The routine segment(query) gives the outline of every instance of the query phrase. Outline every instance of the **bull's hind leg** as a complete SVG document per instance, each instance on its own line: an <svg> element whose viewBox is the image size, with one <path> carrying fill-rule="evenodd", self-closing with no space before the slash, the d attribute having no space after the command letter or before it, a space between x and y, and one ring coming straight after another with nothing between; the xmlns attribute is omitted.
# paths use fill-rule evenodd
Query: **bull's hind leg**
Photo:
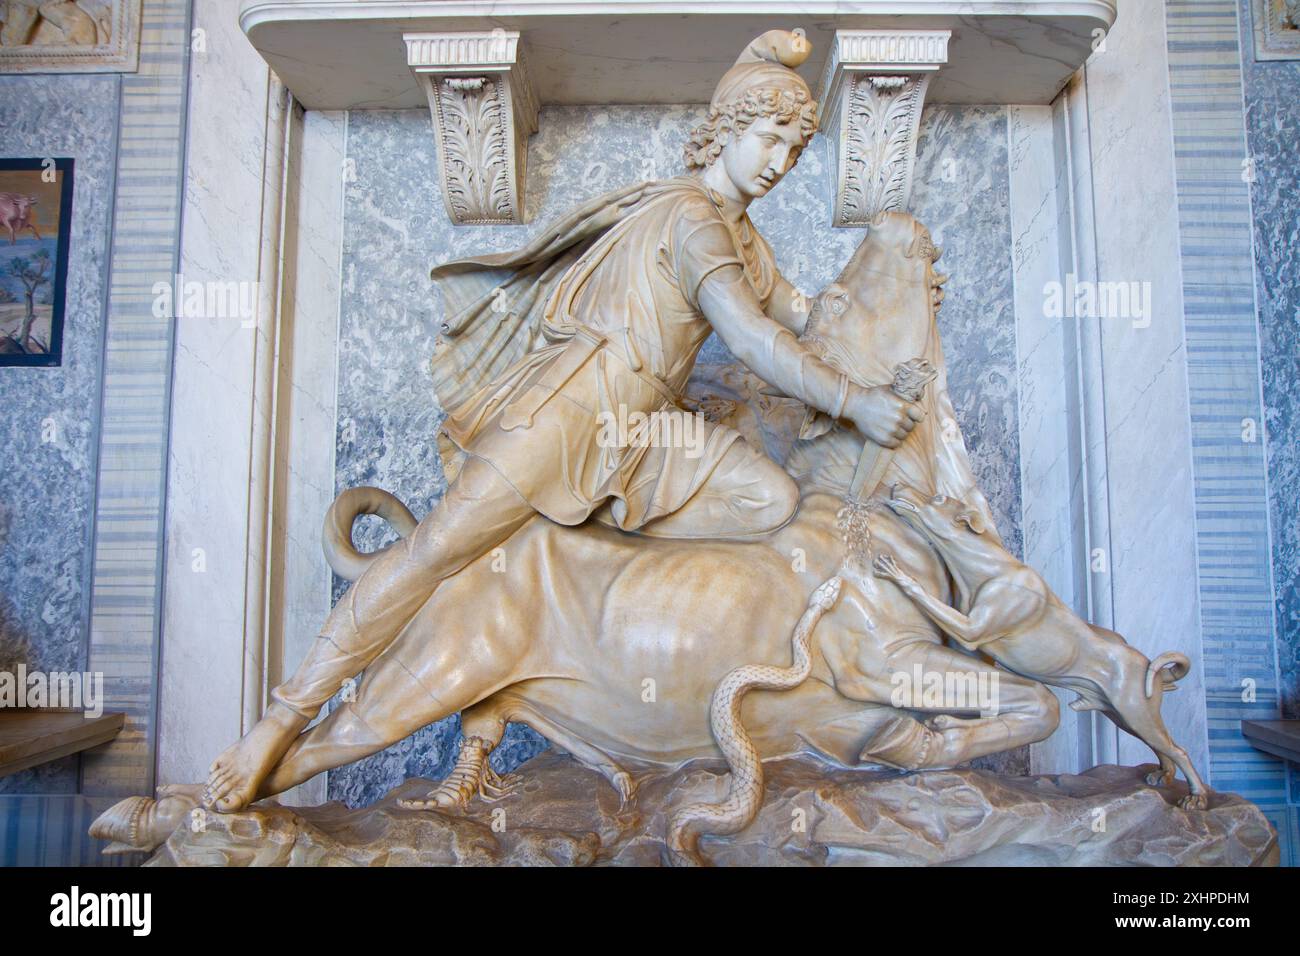
<svg viewBox="0 0 1300 956"><path fill-rule="evenodd" d="M513 791L513 785L498 776L489 765L489 755L502 739L507 721L511 718L511 707L505 695L496 695L461 712L463 737L455 765L446 778L423 798L399 800L399 805L406 809L464 809L476 794L491 802L503 798Z"/></svg>
<svg viewBox="0 0 1300 956"><path fill-rule="evenodd" d="M527 686L526 682L507 691L500 692L462 713L464 738L455 768L441 784L422 799L401 802L401 806L412 809L437 809L458 806L463 808L476 794L492 801L513 793L515 774L503 780L488 766L488 754L499 744L508 721L525 724L583 765L603 775L620 796L620 805L626 805L635 791L635 779L607 754L563 729L535 708L523 694L515 691Z"/></svg>
<svg viewBox="0 0 1300 956"><path fill-rule="evenodd" d="M895 647L886 657L880 698L913 713L901 713L883 726L862 751L860 760L910 770L952 767L989 754L1001 752L1044 739L1055 730L1060 715L1056 698L1046 687L930 641L914 641ZM974 700L942 700L949 687L971 689ZM945 692L935 701L927 693L927 682L938 679ZM989 713L967 717L953 715L952 711L971 713L990 703ZM993 700L979 703L979 687L993 695ZM917 712L933 715L923 722L911 715ZM914 686L919 676L921 687Z"/></svg>
<svg viewBox="0 0 1300 956"><path fill-rule="evenodd" d="M511 719L525 723L557 747L566 752L584 766L601 774L619 794L621 807L625 807L635 792L637 780L608 754L561 727L529 704L526 700L518 699L512 710Z"/></svg>

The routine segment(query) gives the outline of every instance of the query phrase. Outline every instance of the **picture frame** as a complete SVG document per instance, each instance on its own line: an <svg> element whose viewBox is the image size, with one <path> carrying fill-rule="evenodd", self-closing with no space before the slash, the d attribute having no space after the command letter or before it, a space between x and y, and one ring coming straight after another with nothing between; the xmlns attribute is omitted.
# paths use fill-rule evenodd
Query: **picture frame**
<svg viewBox="0 0 1300 956"><path fill-rule="evenodd" d="M62 363L63 328L65 317L67 273L72 224L75 162L70 158L0 159L0 367L59 367Z"/></svg>

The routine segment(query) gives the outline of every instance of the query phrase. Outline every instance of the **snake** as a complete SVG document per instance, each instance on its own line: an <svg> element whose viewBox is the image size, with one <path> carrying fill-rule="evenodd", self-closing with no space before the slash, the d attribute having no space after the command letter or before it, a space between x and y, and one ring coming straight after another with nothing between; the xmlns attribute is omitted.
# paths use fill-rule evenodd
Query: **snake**
<svg viewBox="0 0 1300 956"><path fill-rule="evenodd" d="M792 636L793 664L785 668L763 664L749 664L729 671L715 688L710 707L711 731L730 768L729 790L726 799L716 803L699 802L688 805L675 813L670 822L668 846L671 863L680 866L700 866L706 862L699 852L699 839L705 835L729 835L744 829L753 819L761 806L764 784L764 777L760 755L742 724L740 712L744 696L752 689L787 690L800 686L812 671L811 641L816 624L835 604L841 591L841 578L834 575L814 590Z"/></svg>

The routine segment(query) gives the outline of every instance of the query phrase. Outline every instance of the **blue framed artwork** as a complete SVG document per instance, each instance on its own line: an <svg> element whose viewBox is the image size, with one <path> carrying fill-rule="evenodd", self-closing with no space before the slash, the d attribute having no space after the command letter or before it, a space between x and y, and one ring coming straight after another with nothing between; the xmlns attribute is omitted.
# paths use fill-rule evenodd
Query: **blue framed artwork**
<svg viewBox="0 0 1300 956"><path fill-rule="evenodd" d="M60 366L61 358L74 175L72 159L37 158L33 159L0 159L0 366Z"/></svg>

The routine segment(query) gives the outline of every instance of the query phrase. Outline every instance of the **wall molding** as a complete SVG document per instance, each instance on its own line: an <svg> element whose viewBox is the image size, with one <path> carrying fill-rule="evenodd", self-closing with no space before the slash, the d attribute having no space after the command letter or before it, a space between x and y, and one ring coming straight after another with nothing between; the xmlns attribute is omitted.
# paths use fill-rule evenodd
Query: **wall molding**
<svg viewBox="0 0 1300 956"><path fill-rule="evenodd" d="M1180 215L1180 257L1184 296L1200 610L1209 758L1208 781L1213 787L1242 794L1257 803L1278 830L1284 864L1295 865L1300 849L1294 842L1294 807L1289 812L1285 762L1252 748L1240 733L1242 719L1279 719L1282 715L1272 581L1266 447L1250 185L1255 175L1248 147L1240 61L1250 53L1239 31L1237 0L1189 0L1166 10L1175 167Z"/></svg>

